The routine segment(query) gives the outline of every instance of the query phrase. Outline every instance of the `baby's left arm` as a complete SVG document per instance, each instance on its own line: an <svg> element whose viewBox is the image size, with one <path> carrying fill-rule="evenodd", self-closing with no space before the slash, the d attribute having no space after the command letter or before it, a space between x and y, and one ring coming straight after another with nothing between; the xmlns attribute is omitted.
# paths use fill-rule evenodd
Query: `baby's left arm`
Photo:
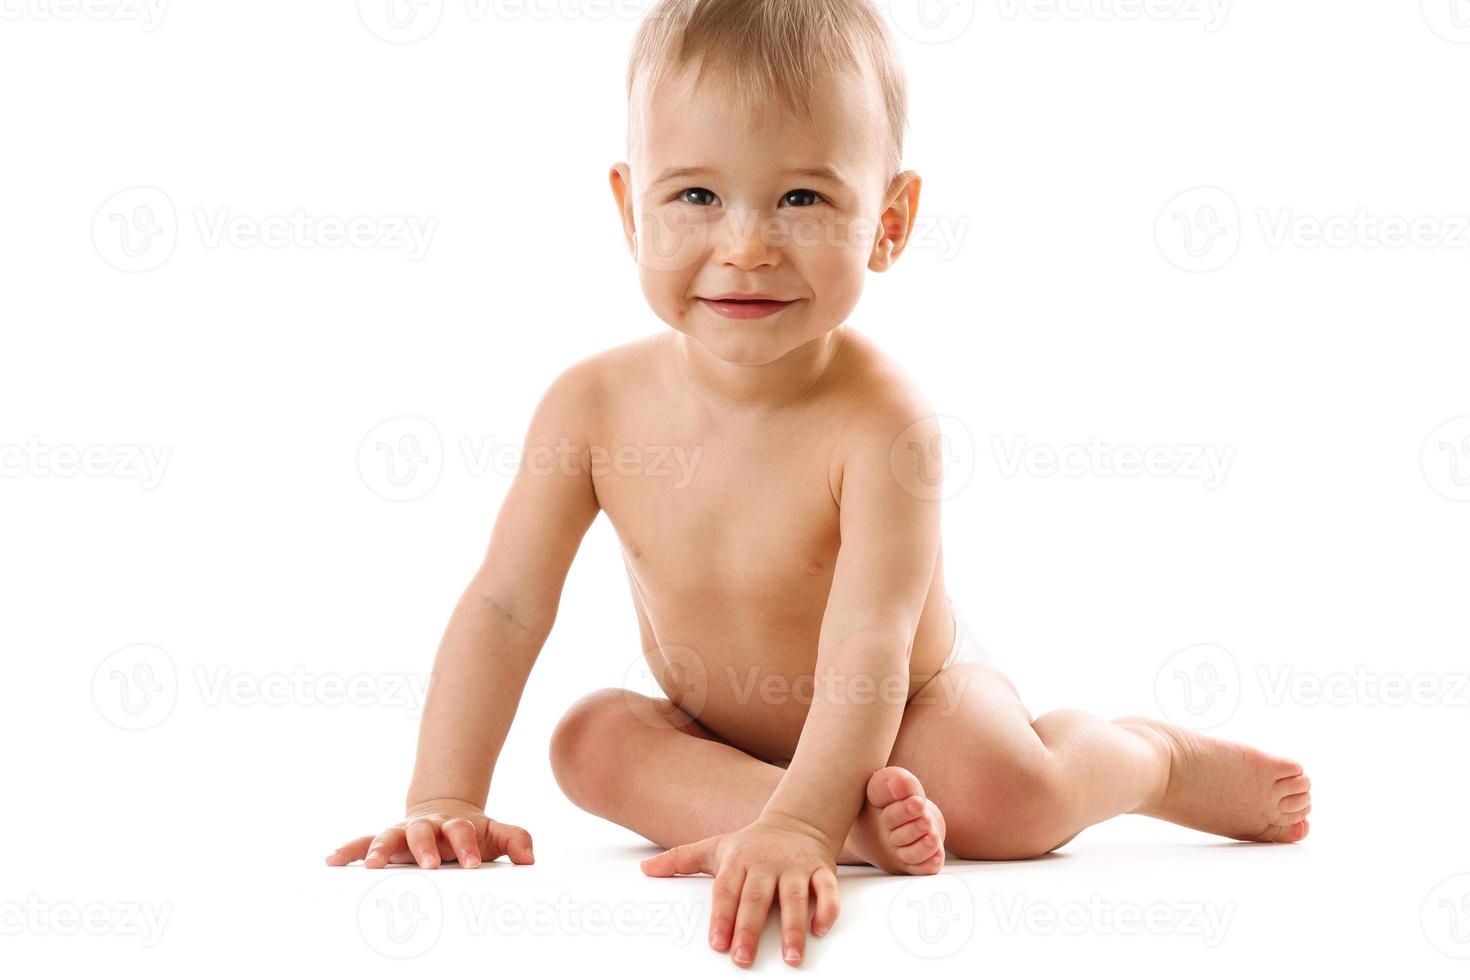
<svg viewBox="0 0 1470 980"><path fill-rule="evenodd" d="M824 934L837 916L836 864L849 829L861 811L868 777L888 763L907 699L912 642L937 561L940 538L939 489L935 467L939 435L938 421L914 400L869 412L850 426L836 493L840 510L841 543L819 637L812 701L791 763L757 820L743 830L676 847L644 862L647 874L714 874L709 942L717 951L732 949L736 963L750 963L773 900L780 901L784 957L799 963L804 953L809 890L816 893L816 914L810 921L814 935Z"/></svg>
<svg viewBox="0 0 1470 980"><path fill-rule="evenodd" d="M796 750L784 776L761 814L808 823L839 855L848 830L862 809L867 778L888 763L908 698L909 660L919 617L933 578L940 542L939 488L930 467L937 461L938 423L917 405L908 401L903 407L889 406L863 421L850 436L852 444L841 463L839 494L841 543L820 634L812 702Z"/></svg>

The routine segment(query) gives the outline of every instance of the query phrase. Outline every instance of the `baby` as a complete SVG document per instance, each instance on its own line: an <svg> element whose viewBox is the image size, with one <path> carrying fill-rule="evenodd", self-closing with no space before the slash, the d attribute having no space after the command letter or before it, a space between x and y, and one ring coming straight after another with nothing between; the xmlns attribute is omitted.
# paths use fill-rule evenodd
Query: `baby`
<svg viewBox="0 0 1470 980"><path fill-rule="evenodd" d="M642 23L629 68L628 162L613 166L609 181L648 304L671 329L576 362L557 376L535 408L519 470L499 512L484 561L456 606L433 665L404 822L341 846L326 862L475 866L504 854L519 865L533 862L530 834L484 813L492 774L528 676L552 628L567 571L592 520L605 511L621 542L645 657L667 698L608 688L582 697L558 723L549 754L556 781L575 804L669 849L641 864L647 875L713 874L710 945L748 966L772 903L779 906L784 960L801 963L807 930L824 935L838 916L836 864L868 864L895 874L935 874L946 859L1024 859L1057 849L1091 824L1135 812L1240 840L1295 843L1308 834L1309 782L1297 762L1139 717L1106 720L1072 709L1031 717L1010 681L984 656L946 593L940 531L940 431L930 406L897 366L849 322L868 270L883 272L902 254L916 220L921 179L899 168L906 117L905 81L882 21L868 0L661 0ZM646 465L670 454L686 465Z"/></svg>

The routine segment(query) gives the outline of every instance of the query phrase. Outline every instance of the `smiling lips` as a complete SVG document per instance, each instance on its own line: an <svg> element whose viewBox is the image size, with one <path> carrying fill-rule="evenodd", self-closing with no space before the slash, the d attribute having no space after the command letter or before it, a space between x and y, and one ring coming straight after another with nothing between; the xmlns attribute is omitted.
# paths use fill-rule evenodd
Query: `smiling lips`
<svg viewBox="0 0 1470 980"><path fill-rule="evenodd" d="M719 315L726 318L743 320L764 318L773 315L791 305L796 301L784 301L766 294L750 294L730 293L714 299L700 297L700 302Z"/></svg>

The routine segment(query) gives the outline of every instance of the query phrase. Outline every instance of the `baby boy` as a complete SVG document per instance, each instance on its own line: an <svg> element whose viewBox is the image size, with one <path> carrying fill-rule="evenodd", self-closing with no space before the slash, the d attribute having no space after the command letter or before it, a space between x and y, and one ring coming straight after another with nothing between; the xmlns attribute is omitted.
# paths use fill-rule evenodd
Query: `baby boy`
<svg viewBox="0 0 1470 980"><path fill-rule="evenodd" d="M671 329L573 363L552 382L533 412L521 466L499 512L484 561L457 604L433 665L404 821L341 846L327 863L476 865L504 854L519 865L533 862L530 834L484 813L492 774L528 676L552 628L567 571L592 520L605 511L620 540L645 657L666 698L607 688L580 698L557 724L549 752L555 779L573 803L669 849L642 863L647 875L712 874L710 946L749 966L772 904L779 907L784 960L801 963L807 930L822 936L838 916L837 864L868 864L895 874L934 874L951 857L1014 860L1048 853L1098 821L1135 812L1240 840L1295 843L1308 834L1309 782L1296 762L1140 717L1105 720L1075 709L1030 716L1012 684L984 655L946 591L940 535L940 434L933 411L900 368L848 322L869 271L884 272L900 257L915 225L921 179L899 168L907 113L904 75L870 0L662 0L643 21L629 64L628 161L610 169L610 185L648 304ZM646 447L671 447L690 467L646 467Z"/></svg>

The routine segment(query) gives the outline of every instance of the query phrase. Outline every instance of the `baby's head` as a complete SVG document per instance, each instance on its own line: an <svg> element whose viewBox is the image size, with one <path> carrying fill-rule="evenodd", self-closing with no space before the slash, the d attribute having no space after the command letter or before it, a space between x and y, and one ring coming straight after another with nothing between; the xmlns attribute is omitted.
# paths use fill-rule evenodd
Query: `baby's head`
<svg viewBox="0 0 1470 980"><path fill-rule="evenodd" d="M766 364L842 325L859 299L866 270L883 271L899 256L911 231L920 183L916 173L899 171L907 112L904 76L883 21L869 0L661 0L645 18L634 44L628 72L628 162L616 164L609 176L645 295L659 317L729 363ZM776 310L717 306L706 302L734 294L758 294L792 302Z"/></svg>

